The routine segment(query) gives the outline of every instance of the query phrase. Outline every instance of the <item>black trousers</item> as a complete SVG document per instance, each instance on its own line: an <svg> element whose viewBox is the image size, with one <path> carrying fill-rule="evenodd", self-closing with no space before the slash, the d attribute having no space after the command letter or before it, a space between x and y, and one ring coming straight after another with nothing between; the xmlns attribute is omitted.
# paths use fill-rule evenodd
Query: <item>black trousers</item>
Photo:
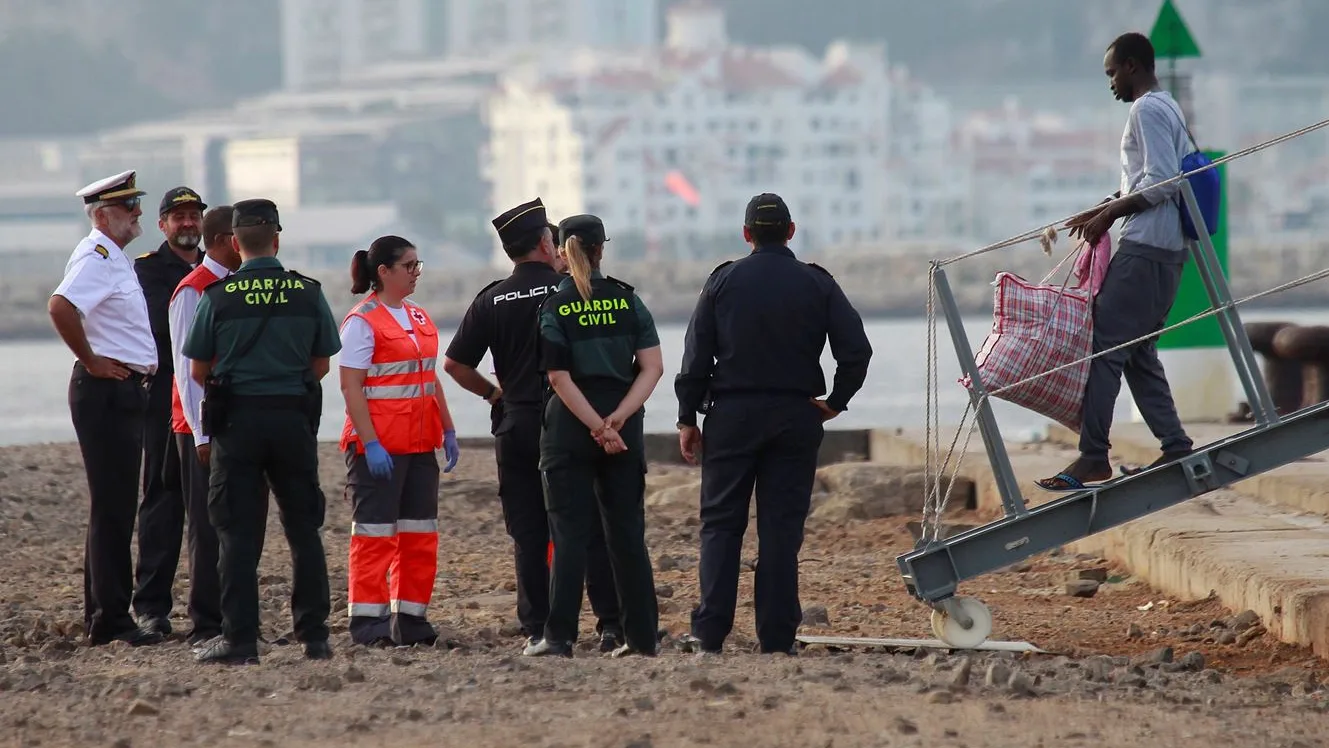
<svg viewBox="0 0 1329 748"><path fill-rule="evenodd" d="M172 375L168 372L159 372L148 385L148 401L143 430L143 455L142 498L138 510L138 560L136 568L136 585L132 602L133 611L141 619L169 619L172 606L172 590L180 554L186 511L181 484L181 462L171 430Z"/></svg>
<svg viewBox="0 0 1329 748"><path fill-rule="evenodd" d="M757 509L758 555L754 594L757 636L763 652L784 652L793 647L802 616L798 590L798 562L815 479L818 454L824 433L819 410L806 398L792 396L729 395L718 398L705 418L702 452L700 607L692 613L691 629L704 648L718 650L732 630L737 599L741 548L755 486Z"/></svg>
<svg viewBox="0 0 1329 748"><path fill-rule="evenodd" d="M540 444L540 466L554 551L550 589L550 607L544 637L553 642L575 642L582 599L582 581L596 562L588 558L588 545L597 528L602 528L620 608L620 621L626 642L640 651L655 652L658 626L658 608L650 560L645 541L644 503L646 463L644 458L643 415L640 411L625 423L621 432L629 451L609 456L597 445L587 429L556 397L547 404ZM600 414L609 414L621 399L621 393L586 393L588 399Z"/></svg>
<svg viewBox="0 0 1329 748"><path fill-rule="evenodd" d="M494 430L500 499L506 529L513 542L517 584L517 616L525 637L542 637L549 612L550 570L547 562L550 530L540 470L541 412L537 406L521 408L506 408ZM597 620L597 632L621 628L619 620L620 607L609 563L604 534L598 521L585 542L589 565L584 576L587 595Z"/></svg>
<svg viewBox="0 0 1329 748"><path fill-rule="evenodd" d="M318 482L318 461L316 435L304 411L286 402L296 398L235 398L223 432L212 438L210 486L208 513L219 539L219 569L224 637L233 644L255 643L259 636L259 619L257 567L266 501L265 476L276 499L293 563L292 613L296 638L302 642L325 641L328 637L327 619L330 612L329 580L320 530L325 519L326 501Z"/></svg>
<svg viewBox="0 0 1329 748"><path fill-rule="evenodd" d="M84 560L85 627L90 643L102 644L137 627L129 611L133 586L132 545L141 464L144 416L147 405L146 378L136 374L125 380L100 379L92 376L81 364L75 364L68 391L70 412L84 462L89 488L90 508Z"/></svg>
<svg viewBox="0 0 1329 748"><path fill-rule="evenodd" d="M218 565L219 561L218 536L208 515L210 465L206 466L199 461L193 434L173 434L180 467L180 490L183 495L187 522L188 559L190 582L187 610L193 629L190 636L213 636L222 634L221 588ZM259 516L256 527L257 537L257 557L261 557L265 536L269 502L265 484L263 500L256 505Z"/></svg>

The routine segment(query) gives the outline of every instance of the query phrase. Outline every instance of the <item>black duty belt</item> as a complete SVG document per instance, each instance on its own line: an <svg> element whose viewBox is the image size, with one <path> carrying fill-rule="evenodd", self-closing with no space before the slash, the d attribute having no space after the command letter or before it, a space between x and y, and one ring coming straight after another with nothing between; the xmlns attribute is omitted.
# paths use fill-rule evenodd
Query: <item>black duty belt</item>
<svg viewBox="0 0 1329 748"><path fill-rule="evenodd" d="M308 402L305 395L232 395L230 401L231 408L265 409L278 410L304 410L307 406Z"/></svg>

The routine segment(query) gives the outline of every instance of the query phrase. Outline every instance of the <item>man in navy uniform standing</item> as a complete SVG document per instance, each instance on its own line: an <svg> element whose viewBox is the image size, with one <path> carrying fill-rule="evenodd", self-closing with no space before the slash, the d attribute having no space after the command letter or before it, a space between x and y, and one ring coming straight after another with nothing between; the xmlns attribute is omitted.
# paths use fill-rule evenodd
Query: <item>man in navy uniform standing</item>
<svg viewBox="0 0 1329 748"><path fill-rule="evenodd" d="M84 562L85 629L90 645L102 645L118 639L136 646L159 643L164 638L160 632L138 628L130 612L133 585L132 546L148 396L146 389L159 363L145 298L124 248L142 233L140 199L144 192L136 187L136 172L129 171L93 183L78 191L93 229L75 248L67 264L64 277L49 299L48 308L54 327L76 358L69 388L69 404L88 479L90 511Z"/></svg>
<svg viewBox="0 0 1329 748"><path fill-rule="evenodd" d="M180 476L182 467L171 433L173 362L168 306L177 286L202 260L200 247L203 210L208 207L194 190L181 186L166 192L159 206L159 227L166 239L156 250L139 256L133 265L146 299L151 326L158 353L158 369L148 389L149 400L144 431L143 493L138 513L138 558L133 608L142 626L168 637L172 632L169 618L173 603L172 590L180 554L185 516Z"/></svg>
<svg viewBox="0 0 1329 748"><path fill-rule="evenodd" d="M687 646L718 654L732 629L737 597L740 554L754 488L757 502L759 549L754 592L757 635L763 653L792 653L802 615L798 592L798 565L825 422L844 411L865 380L872 351L860 317L830 274L816 265L798 261L788 246L796 227L782 198L765 193L750 200L742 234L753 250L746 257L720 265L706 281L686 333L682 366L674 384L679 402L680 449L686 461L695 464L700 450L702 470L701 500L700 606L693 613ZM828 397L819 358L828 339L837 364L833 387ZM697 426L697 413L706 411L705 438Z"/></svg>

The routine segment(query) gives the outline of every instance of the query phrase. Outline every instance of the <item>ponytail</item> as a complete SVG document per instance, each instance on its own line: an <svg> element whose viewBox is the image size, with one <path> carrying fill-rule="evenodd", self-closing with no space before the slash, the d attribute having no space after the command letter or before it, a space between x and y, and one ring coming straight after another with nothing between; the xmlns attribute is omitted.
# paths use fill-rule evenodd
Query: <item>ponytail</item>
<svg viewBox="0 0 1329 748"><path fill-rule="evenodd" d="M372 284L373 269L370 267L368 251L362 249L355 252L353 256L350 271L352 282L351 290L352 294L362 294L369 290Z"/></svg>
<svg viewBox="0 0 1329 748"><path fill-rule="evenodd" d="M376 291L381 290L382 284L378 274L378 266L393 266L413 245L407 240L399 236L389 235L380 237L373 242L368 250L358 250L354 253L350 269L352 282L351 290L353 294L364 293L372 288Z"/></svg>
<svg viewBox="0 0 1329 748"><path fill-rule="evenodd" d="M565 246L567 259L570 273L583 300L589 301L591 297L591 272L598 264L600 256L601 245L592 245L589 250L584 246L581 237L574 235L568 237Z"/></svg>

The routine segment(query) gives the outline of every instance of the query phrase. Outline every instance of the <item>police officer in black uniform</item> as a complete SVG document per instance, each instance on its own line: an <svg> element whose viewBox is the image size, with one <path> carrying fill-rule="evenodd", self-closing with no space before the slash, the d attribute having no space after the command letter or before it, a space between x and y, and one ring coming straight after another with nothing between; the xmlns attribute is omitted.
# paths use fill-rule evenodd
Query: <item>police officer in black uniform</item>
<svg viewBox="0 0 1329 748"><path fill-rule="evenodd" d="M576 636L582 582L587 566L586 544L597 522L603 525L620 604L625 643L612 656L656 654L658 613L651 565L645 542L644 502L646 465L643 433L644 405L663 373L659 338L651 314L630 285L601 274L600 267L606 236L602 221L593 215L567 217L559 226L570 274L542 304L540 323L541 366L550 385L540 443L540 464L554 549L549 615L543 640L526 647L525 656L571 655Z"/></svg>
<svg viewBox="0 0 1329 748"><path fill-rule="evenodd" d="M169 303L179 283L202 261L201 240L202 211L208 207L196 192L183 185L166 192L159 205L159 227L166 239L156 250L138 256L133 266L145 296L159 359L157 371L148 389L149 397L143 436L144 459L142 499L138 511L138 559L133 607L142 627L169 636L171 632L172 589L180 555L186 511L181 488L181 463L170 429L174 367L169 322Z"/></svg>
<svg viewBox="0 0 1329 748"><path fill-rule="evenodd" d="M741 546L755 483L758 520L759 554L754 593L757 635L762 653L792 653L802 615L798 593L798 563L825 421L841 413L864 382L872 352L861 319L831 275L815 264L799 262L787 245L796 229L784 201L775 194L754 196L747 208L743 233L752 250L748 256L720 265L706 281L686 332L685 349L675 387L679 405L680 448L685 459L695 465L699 448L702 468L701 506L700 607L693 612L688 645L704 652L719 652L732 629L737 595ZM827 392L819 358L828 339L837 364L832 391L824 401L816 399ZM704 441L697 425L697 412L706 412Z"/></svg>
<svg viewBox="0 0 1329 748"><path fill-rule="evenodd" d="M564 276L555 270L554 230L539 198L505 212L492 221L506 252L515 264L511 275L484 288L472 302L445 353L444 370L461 386L491 404L491 429L495 439L495 453L499 474L499 495L507 531L513 542L517 582L517 617L529 644L541 640L549 608L549 569L546 563L550 534L539 470L540 424L544 385L538 369L538 314L541 301L554 291ZM622 644L618 604L602 532L590 537L588 551L593 561L586 575L587 595L596 616L602 651L611 651ZM487 351L491 351L498 384L493 384L476 370Z"/></svg>
<svg viewBox="0 0 1329 748"><path fill-rule="evenodd" d="M282 267L276 258L280 228L278 210L270 200L258 199L236 202L233 211L234 242L244 261L236 273L209 286L201 299L183 352L191 361L191 377L205 387L203 427L212 439L209 515L219 537L223 636L197 655L200 662L241 663L258 662L259 617L257 576L260 503L266 502L265 478L275 494L293 562L292 610L295 634L311 660L332 657L328 643L329 583L320 529L324 521L325 499L318 482L317 428L321 402L320 383L341 346L337 326L318 282Z"/></svg>

